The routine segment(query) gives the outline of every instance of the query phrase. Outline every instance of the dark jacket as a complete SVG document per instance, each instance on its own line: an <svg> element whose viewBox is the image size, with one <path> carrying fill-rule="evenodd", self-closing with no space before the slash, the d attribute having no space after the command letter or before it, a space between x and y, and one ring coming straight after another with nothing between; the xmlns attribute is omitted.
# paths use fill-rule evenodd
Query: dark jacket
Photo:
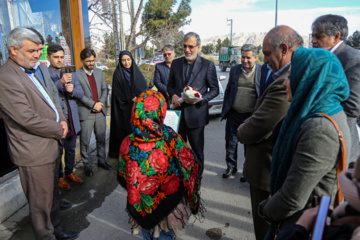
<svg viewBox="0 0 360 240"><path fill-rule="evenodd" d="M221 120L226 119L229 111L231 108L234 102L238 88L238 86L239 78L242 72L242 63L231 68L230 72L229 79L225 92L223 106L222 111L222 115ZM260 85L261 71L261 67L262 65L255 63L256 64L255 81L255 85L256 91L259 97Z"/></svg>
<svg viewBox="0 0 360 240"><path fill-rule="evenodd" d="M219 94L219 89L215 66L213 62L201 57L198 55L196 60L187 85L197 89L202 95L203 100L195 105L191 104L182 103L181 107L180 107L183 112L185 120L187 127L192 128L198 128L207 125L209 121L208 102ZM167 89L171 100L173 95L177 95L181 98L181 93L186 85L185 82L185 78L183 73L183 69L185 58L181 57L173 61L171 66Z"/></svg>
<svg viewBox="0 0 360 240"><path fill-rule="evenodd" d="M74 85L74 88L72 93L65 92L63 88L65 87L61 83L60 79L53 68L49 67L48 70L53 81L58 90L60 99L60 103L63 114L66 116L68 115L65 96L68 95L68 101L70 108L74 129L76 134L80 132L81 128L80 129L80 124L78 110L78 106L76 100L77 100L81 99L84 95L84 93L79 81L79 80L75 72L71 73L72 75L72 79L70 83Z"/></svg>

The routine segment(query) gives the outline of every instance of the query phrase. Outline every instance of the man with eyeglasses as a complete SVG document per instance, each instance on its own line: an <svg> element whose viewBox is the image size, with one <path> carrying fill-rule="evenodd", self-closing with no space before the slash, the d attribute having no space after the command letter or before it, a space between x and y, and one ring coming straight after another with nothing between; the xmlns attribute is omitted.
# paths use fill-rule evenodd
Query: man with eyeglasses
<svg viewBox="0 0 360 240"><path fill-rule="evenodd" d="M170 108L170 100L169 95L167 91L167 85L169 76L170 68L175 56L174 47L170 45L165 45L162 50L165 62L159 63L155 65L154 80L154 84L157 88L159 92L163 94L167 101L168 108Z"/></svg>
<svg viewBox="0 0 360 240"><path fill-rule="evenodd" d="M84 93L84 96L78 100L78 110L81 130L80 135L80 147L81 157L84 164L84 174L89 177L93 176L92 164L89 161L89 156L90 146L89 148L91 134L94 129L96 139L97 153L98 166L106 170L111 170L112 168L105 160L106 156L105 149L106 123L106 116L107 112L104 104L107 97L107 87L105 78L103 73L100 69L94 68L96 54L94 50L90 48L86 48L81 51L80 56L83 66L75 71L77 75Z"/></svg>
<svg viewBox="0 0 360 240"><path fill-rule="evenodd" d="M209 122L208 102L219 94L219 89L216 71L214 63L198 55L200 54L201 42L199 35L193 32L189 32L184 37L183 45L184 55L186 56L174 60L171 65L167 89L173 105L176 109L181 110L181 118L179 128L179 134L183 137L185 141L188 139L192 149L199 159L199 179L201 182L202 175L204 168L204 131L205 127ZM202 100L195 103L186 100L182 103L178 102L183 90L187 85L197 89L202 94Z"/></svg>
<svg viewBox="0 0 360 240"><path fill-rule="evenodd" d="M350 94L349 98L341 104L342 105L347 116L347 120L351 134L351 148L349 160L349 167L353 167L355 159L356 161L358 154L359 137L357 130L357 119L360 114L360 52L357 50L347 45L344 41L347 37L348 33L348 28L347 21L343 16L329 14L318 17L312 24L312 43L314 48L320 48L327 49L335 54L338 58L342 65L349 84Z"/></svg>

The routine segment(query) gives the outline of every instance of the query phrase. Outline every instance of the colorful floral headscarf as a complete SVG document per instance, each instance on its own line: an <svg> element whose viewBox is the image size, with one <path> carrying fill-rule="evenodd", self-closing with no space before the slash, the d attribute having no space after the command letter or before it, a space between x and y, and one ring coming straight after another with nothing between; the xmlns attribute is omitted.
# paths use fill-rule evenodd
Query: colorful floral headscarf
<svg viewBox="0 0 360 240"><path fill-rule="evenodd" d="M165 99L162 94L152 90L144 91L136 100L133 111L132 120L132 127L133 133L126 137L121 144L118 168L118 175L119 183L128 191L128 199L127 209L132 218L142 227L146 229L151 229L174 210L181 200L185 198L189 205L193 214L198 212L199 205L198 182L198 170L199 168L196 156L189 147L177 133L169 127L163 124L167 108Z"/></svg>

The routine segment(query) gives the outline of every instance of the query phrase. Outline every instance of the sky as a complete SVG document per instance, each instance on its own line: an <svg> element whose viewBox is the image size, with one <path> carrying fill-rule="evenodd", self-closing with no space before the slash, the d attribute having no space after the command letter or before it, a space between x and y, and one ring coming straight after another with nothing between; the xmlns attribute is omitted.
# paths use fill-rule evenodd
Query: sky
<svg viewBox="0 0 360 240"><path fill-rule="evenodd" d="M191 31L198 33L202 39L229 34L231 30L230 23L227 19L233 19L233 33L244 32L267 32L275 26L275 12L276 0L192 0L190 4L192 9L191 17L191 23L183 28L184 33ZM355 31L360 29L360 0L278 0L278 14L277 25L288 25L297 31L302 35L307 35L311 33L311 23L319 16L327 14L335 14L344 16L348 20L349 36Z"/></svg>

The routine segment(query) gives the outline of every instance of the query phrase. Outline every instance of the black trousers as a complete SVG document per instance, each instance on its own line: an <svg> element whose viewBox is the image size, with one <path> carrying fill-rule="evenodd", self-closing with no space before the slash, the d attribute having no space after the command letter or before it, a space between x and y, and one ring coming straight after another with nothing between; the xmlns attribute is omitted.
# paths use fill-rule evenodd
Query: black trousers
<svg viewBox="0 0 360 240"><path fill-rule="evenodd" d="M199 166L199 173L198 178L201 179L204 168L204 132L205 126L198 128L188 128L185 121L183 114L182 113L179 126L179 130L178 132L184 140L185 142L189 141L191 148L194 152L198 158Z"/></svg>

